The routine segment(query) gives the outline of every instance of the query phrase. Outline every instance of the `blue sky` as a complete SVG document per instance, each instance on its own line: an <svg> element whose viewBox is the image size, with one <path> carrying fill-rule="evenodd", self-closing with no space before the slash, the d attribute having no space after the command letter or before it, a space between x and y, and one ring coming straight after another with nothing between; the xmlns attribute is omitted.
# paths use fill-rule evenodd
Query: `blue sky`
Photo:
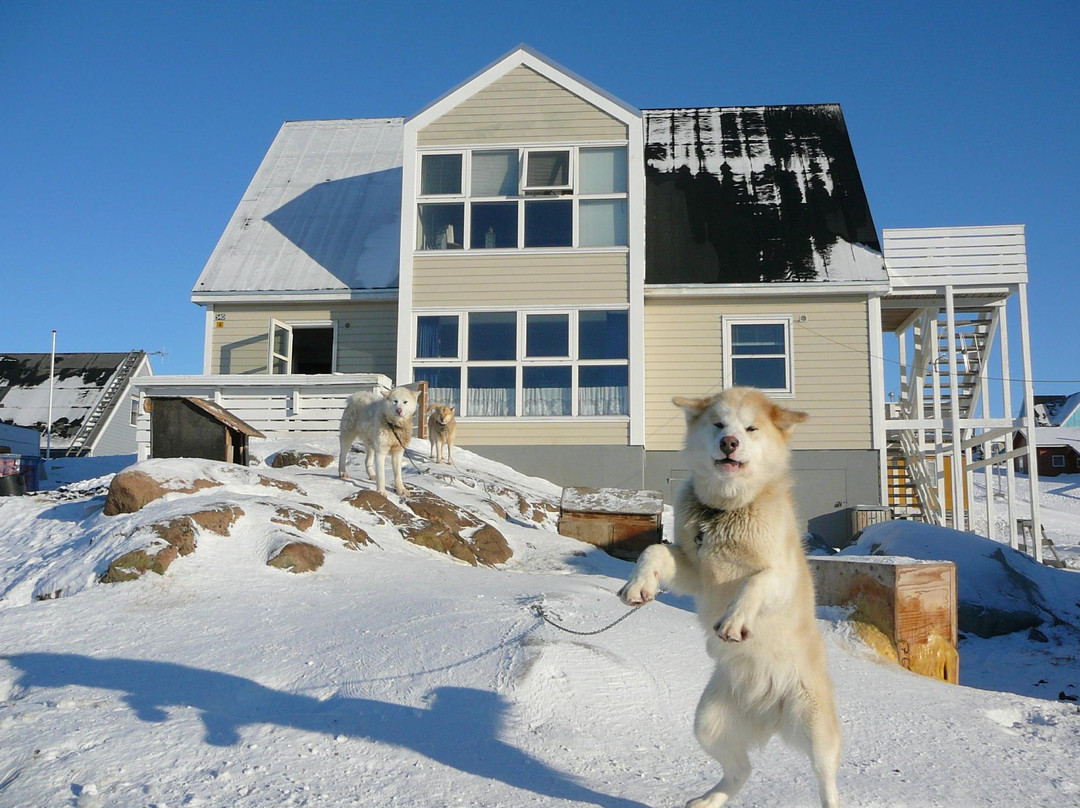
<svg viewBox="0 0 1080 808"><path fill-rule="evenodd" d="M838 102L842 105L876 224L879 228L1022 223L1027 228L1034 369L1037 393L1080 391L1080 329L1077 324L1080 259L1080 55L1080 2L924 2L920 3L696 2L412 2L69 2L1 0L0 13L0 265L4 291L2 352L48 351L54 327L59 352L147 349L157 374L202 372L203 310L190 302L190 290L281 123L287 120L410 115L523 41L638 108Z"/></svg>

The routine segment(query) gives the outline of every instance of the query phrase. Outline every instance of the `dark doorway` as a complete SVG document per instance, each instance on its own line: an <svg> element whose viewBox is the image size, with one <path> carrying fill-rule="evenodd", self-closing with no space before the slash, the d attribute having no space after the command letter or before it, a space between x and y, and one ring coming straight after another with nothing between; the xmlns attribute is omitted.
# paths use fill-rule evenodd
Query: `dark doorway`
<svg viewBox="0 0 1080 808"><path fill-rule="evenodd" d="M292 373L297 374L328 374L333 372L334 331L333 327L309 327L293 326L293 335Z"/></svg>

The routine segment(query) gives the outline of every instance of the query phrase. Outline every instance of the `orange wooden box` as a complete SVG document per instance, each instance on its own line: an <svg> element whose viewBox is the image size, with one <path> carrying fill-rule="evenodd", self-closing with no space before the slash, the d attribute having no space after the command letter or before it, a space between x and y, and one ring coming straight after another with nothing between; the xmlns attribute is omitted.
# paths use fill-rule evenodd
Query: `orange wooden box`
<svg viewBox="0 0 1080 808"><path fill-rule="evenodd" d="M915 672L954 683L959 681L956 566L951 562L922 561L913 559L884 556L809 556L809 562L814 576L818 605L845 606L852 608L851 620L876 628L891 646L900 665Z"/></svg>

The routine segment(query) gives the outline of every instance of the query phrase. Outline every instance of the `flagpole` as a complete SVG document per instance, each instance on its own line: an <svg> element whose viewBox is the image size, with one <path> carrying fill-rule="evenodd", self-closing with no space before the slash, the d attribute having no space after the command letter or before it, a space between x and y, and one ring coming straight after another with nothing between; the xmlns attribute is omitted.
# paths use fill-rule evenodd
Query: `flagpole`
<svg viewBox="0 0 1080 808"><path fill-rule="evenodd" d="M53 398L55 367L56 339L57 332L54 328L52 331L52 347L50 361L50 381L49 394L48 417L46 441L46 460L51 459L51 434L53 418Z"/></svg>

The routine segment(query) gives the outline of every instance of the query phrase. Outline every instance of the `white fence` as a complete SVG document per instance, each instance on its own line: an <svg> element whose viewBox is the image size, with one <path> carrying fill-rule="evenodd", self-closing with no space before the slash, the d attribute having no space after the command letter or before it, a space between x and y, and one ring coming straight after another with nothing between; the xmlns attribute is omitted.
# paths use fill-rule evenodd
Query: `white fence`
<svg viewBox="0 0 1080 808"><path fill-rule="evenodd" d="M147 459L151 453L151 417L144 405L145 399L157 397L194 397L214 402L269 437L336 435L347 397L359 391L390 390L392 385L390 378L380 374L335 374L331 375L220 375L140 377L132 381L132 395L138 399L136 429L139 461Z"/></svg>

